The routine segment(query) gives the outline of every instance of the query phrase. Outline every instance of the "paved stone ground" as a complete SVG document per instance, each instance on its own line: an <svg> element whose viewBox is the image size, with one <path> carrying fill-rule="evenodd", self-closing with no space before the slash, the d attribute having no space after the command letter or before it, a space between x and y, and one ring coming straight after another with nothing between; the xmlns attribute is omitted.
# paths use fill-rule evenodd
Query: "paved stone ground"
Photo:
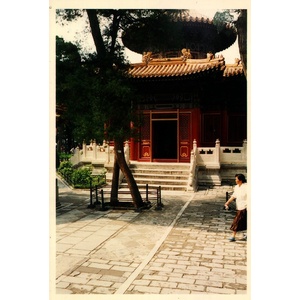
<svg viewBox="0 0 300 300"><path fill-rule="evenodd" d="M101 211L87 208L89 201L89 191L74 192L60 185L60 198L61 207L57 209L56 226L56 294L200 294L247 294L247 242L238 239L233 244L228 241L231 233L229 228L235 213L234 211L224 211L225 193L230 190L229 186L200 191L196 193L162 191L162 202L164 206L162 210L149 209L142 212L136 212L132 210L115 210Z"/></svg>

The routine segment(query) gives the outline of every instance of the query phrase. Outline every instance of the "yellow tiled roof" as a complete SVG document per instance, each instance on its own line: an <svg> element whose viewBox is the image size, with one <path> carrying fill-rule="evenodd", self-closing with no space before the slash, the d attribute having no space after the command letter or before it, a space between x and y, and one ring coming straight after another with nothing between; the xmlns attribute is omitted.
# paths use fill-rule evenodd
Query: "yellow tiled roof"
<svg viewBox="0 0 300 300"><path fill-rule="evenodd" d="M233 64L227 64L223 74L224 77L234 76L236 75L240 75L244 74L243 67L240 60L238 59L235 60L237 61Z"/></svg>
<svg viewBox="0 0 300 300"><path fill-rule="evenodd" d="M219 70L223 71L223 76L232 76L243 73L243 69L237 60L235 64L229 65L225 65L224 57L222 56L214 58L212 54L208 54L206 59L195 59L187 58L187 56L184 56L176 58L170 58L152 59L150 54L146 54L143 58L143 62L141 63L132 64L129 72L129 76L136 78L144 78L167 77L185 76L199 73L210 70Z"/></svg>

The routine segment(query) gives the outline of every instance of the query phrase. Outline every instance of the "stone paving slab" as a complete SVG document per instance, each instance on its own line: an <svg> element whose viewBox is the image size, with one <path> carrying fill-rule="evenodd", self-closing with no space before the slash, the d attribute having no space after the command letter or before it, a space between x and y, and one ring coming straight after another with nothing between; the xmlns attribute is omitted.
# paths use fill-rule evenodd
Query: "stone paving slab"
<svg viewBox="0 0 300 300"><path fill-rule="evenodd" d="M154 209L138 212L127 210L112 210L99 213L86 207L88 200L86 193L74 199L70 210L57 213L56 222L56 294L200 294L247 294L247 242L238 240L234 243L227 242L230 235L229 228L235 213L234 211L224 211L225 193L231 187L221 187L217 189L200 191L196 193L172 192L162 194L162 202L165 206L160 212Z"/></svg>
<svg viewBox="0 0 300 300"><path fill-rule="evenodd" d="M210 201L203 199L196 194L195 197L176 224L162 245L149 263L132 283L126 294L145 293L153 293L164 294L170 292L170 288L189 294L200 293L235 294L246 293L247 289L247 243L243 241L229 244L228 240L229 232L222 226L221 231L217 224L220 222L229 228L234 214L220 210L224 201L221 197ZM161 288L154 291L153 286ZM240 256L244 257L241 262ZM214 224L213 220L217 220Z"/></svg>

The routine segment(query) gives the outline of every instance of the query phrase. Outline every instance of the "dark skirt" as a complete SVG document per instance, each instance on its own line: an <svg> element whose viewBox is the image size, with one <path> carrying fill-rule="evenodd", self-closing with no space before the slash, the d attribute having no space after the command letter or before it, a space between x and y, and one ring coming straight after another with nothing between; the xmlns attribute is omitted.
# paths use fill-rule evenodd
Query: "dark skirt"
<svg viewBox="0 0 300 300"><path fill-rule="evenodd" d="M242 209L244 210L238 210L230 228L233 231L237 231L235 232L246 230L247 228L247 209Z"/></svg>

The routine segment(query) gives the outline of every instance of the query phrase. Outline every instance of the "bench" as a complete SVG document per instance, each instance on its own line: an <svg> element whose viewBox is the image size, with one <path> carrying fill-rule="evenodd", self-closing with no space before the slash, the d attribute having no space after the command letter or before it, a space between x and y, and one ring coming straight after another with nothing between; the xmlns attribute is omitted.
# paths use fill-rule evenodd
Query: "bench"
<svg viewBox="0 0 300 300"><path fill-rule="evenodd" d="M130 190L118 190L118 205L114 206L110 206L110 202L105 202L105 199L110 198L111 190L105 190L98 185L90 186L90 203L87 208L94 208L97 206L101 210L106 210L109 208L134 208ZM149 200L156 200L156 206L155 210L161 210L163 206L161 199L161 186L157 187L149 186L147 183L145 187L139 187L139 191L143 200L146 205L140 209L150 208L153 204ZM99 200L100 197L101 203ZM92 201L95 199L95 202Z"/></svg>

